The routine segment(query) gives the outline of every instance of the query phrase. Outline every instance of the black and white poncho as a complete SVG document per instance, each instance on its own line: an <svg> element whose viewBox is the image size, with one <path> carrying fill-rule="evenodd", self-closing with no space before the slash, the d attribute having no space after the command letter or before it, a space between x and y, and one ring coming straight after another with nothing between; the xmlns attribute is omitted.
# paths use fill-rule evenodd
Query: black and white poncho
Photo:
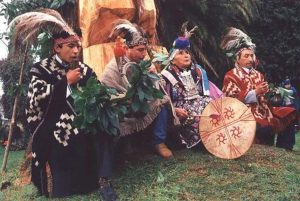
<svg viewBox="0 0 300 201"><path fill-rule="evenodd" d="M66 76L68 69L56 60L55 55L33 65L30 71L31 77L28 94L28 105L26 111L28 124L33 137L32 150L32 181L38 187L40 194L47 194L47 189L45 186L45 163L49 162L53 179L53 196L59 197L80 192L89 181L90 168L88 164L92 154L89 136L83 133L78 129L72 126L75 115L72 105L72 100L71 96L66 97L68 88L80 87L85 85L88 79L92 76L96 76L94 72L86 65L82 63L79 64L81 69L82 77L78 83L74 86L68 86ZM71 186L66 186L62 189L55 190L56 186L56 180L59 186L60 181L66 181ZM59 181L54 177L57 176ZM62 172L57 174L55 172Z"/></svg>

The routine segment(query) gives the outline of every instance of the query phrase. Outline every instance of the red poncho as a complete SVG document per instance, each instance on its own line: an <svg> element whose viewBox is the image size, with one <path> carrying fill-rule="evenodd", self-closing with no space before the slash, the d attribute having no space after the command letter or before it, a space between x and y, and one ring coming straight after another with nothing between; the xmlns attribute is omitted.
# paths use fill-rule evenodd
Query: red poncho
<svg viewBox="0 0 300 201"><path fill-rule="evenodd" d="M273 107L269 106L267 101L264 96L257 96L257 102L253 103L247 104L251 109L254 116L257 122L263 126L272 126L275 132L280 132L286 127L294 120L296 116L295 109L288 107ZM256 88L256 86L264 81L264 77L258 70L253 70L248 74L243 68L236 67L226 73L224 80L223 87L223 91L226 96L233 97L238 99L243 102L245 101L245 97L247 96L248 92Z"/></svg>

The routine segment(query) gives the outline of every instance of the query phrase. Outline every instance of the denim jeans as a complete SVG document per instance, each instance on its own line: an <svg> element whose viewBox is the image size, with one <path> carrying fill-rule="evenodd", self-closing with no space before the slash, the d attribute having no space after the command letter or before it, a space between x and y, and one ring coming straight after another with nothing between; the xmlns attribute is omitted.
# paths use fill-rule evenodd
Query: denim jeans
<svg viewBox="0 0 300 201"><path fill-rule="evenodd" d="M162 107L160 112L155 120L154 124L153 133L153 137L152 144L155 145L162 143L164 143L166 139L167 135L167 129L170 115L169 114L169 110L167 106L163 106L165 107Z"/></svg>

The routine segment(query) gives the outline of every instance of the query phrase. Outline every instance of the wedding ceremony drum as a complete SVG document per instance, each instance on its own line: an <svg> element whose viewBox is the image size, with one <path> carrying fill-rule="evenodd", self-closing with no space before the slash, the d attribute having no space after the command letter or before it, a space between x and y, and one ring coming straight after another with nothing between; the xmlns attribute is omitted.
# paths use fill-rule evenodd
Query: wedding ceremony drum
<svg viewBox="0 0 300 201"><path fill-rule="evenodd" d="M200 136L205 147L210 153L220 158L227 159L234 159L239 157L246 153L252 144L255 136L256 128L256 122L250 108L238 100L234 98L228 97L223 97L212 101L206 106L202 114L199 126L199 130Z"/></svg>

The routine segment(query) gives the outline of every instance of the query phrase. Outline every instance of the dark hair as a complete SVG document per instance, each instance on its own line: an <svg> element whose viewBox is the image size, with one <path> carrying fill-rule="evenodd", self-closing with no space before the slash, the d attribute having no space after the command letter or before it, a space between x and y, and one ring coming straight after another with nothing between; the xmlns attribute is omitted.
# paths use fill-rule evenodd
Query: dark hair
<svg viewBox="0 0 300 201"><path fill-rule="evenodd" d="M241 58L241 53L243 52L238 52L240 53L236 54L235 59L238 60Z"/></svg>
<svg viewBox="0 0 300 201"><path fill-rule="evenodd" d="M74 31L81 39L82 37L82 32L80 28L78 27L74 29Z"/></svg>
<svg viewBox="0 0 300 201"><path fill-rule="evenodd" d="M145 29L143 29L135 24L133 24L136 29L138 30L138 34L133 33L129 31L125 32L123 37L126 41L127 46L131 49L132 48L133 48L138 45L145 43L146 44L147 42L146 43L143 41L147 41L147 40L148 36L144 30ZM137 43L133 45L132 44L132 43Z"/></svg>
<svg viewBox="0 0 300 201"><path fill-rule="evenodd" d="M60 31L62 32L54 33L52 37L53 37L53 39L63 38L64 39L69 37L71 35L69 33L65 31Z"/></svg>

